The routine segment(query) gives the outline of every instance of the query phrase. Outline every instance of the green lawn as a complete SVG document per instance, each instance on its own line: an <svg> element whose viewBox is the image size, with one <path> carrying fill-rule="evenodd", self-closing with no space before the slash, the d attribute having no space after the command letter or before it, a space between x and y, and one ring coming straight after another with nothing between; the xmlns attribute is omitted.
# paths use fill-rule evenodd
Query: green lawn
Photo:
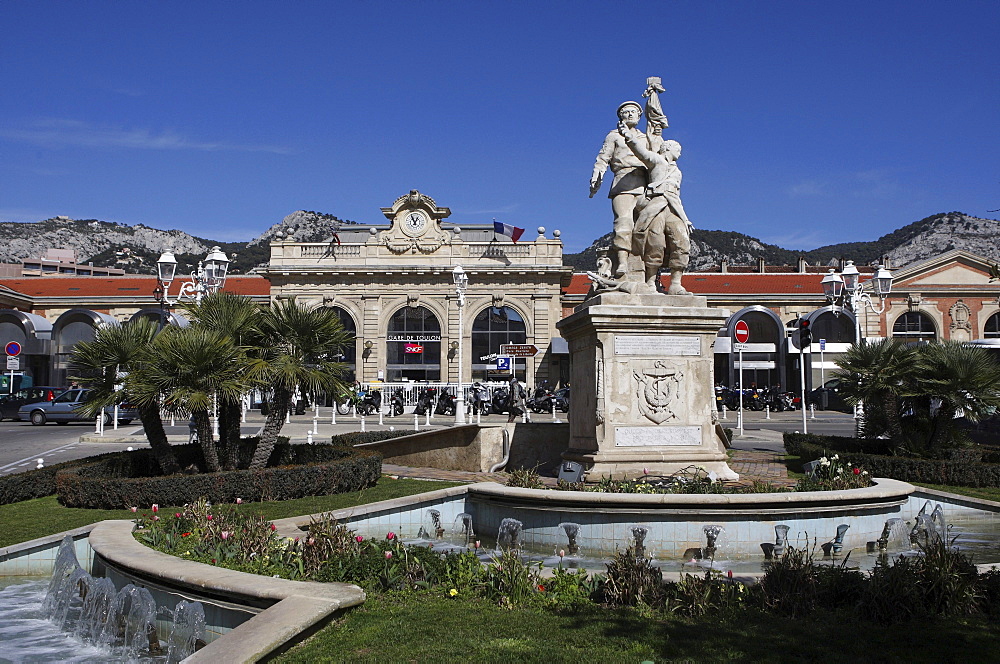
<svg viewBox="0 0 1000 664"><path fill-rule="evenodd" d="M613 610L596 607L574 614L559 614L538 610L505 610L482 600L413 594L369 596L368 601L279 658L280 662L610 662L635 663L646 661L739 662L773 661L778 662L982 662L1000 647L1000 636L986 620L914 624L890 628L857 623L848 615L823 613L807 618L791 619L747 611L732 616L692 619L650 617L633 610Z"/></svg>
<svg viewBox="0 0 1000 664"><path fill-rule="evenodd" d="M968 487L922 483L913 482L914 485L956 494L982 499L1000 502L1000 488L996 487Z"/></svg>
<svg viewBox="0 0 1000 664"><path fill-rule="evenodd" d="M96 510L65 507L59 504L54 495L49 497L0 506L0 547L17 543L79 527L107 519L127 519L135 516L128 510ZM334 510L455 486L461 483L435 482L407 479L393 480L383 476L375 487L356 492L326 496L307 497L293 500L242 504L241 510L262 514L269 519L275 519ZM162 506L164 511L173 511L167 506Z"/></svg>

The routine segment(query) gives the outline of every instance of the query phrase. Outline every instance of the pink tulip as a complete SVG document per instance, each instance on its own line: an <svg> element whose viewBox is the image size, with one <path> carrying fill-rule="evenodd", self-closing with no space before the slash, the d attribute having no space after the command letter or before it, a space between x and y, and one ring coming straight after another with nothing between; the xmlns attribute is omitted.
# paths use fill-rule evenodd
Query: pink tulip
<svg viewBox="0 0 1000 664"><path fill-rule="evenodd" d="M207 518L208 521L211 521L213 518L213 516L209 514L206 518Z"/></svg>
<svg viewBox="0 0 1000 664"><path fill-rule="evenodd" d="M228 531L223 531L219 534L222 540L226 540L230 537L231 533Z"/></svg>
<svg viewBox="0 0 1000 664"><path fill-rule="evenodd" d="M362 542L364 538L360 535L357 535L355 538L356 542L360 543Z"/></svg>
<svg viewBox="0 0 1000 664"><path fill-rule="evenodd" d="M307 539L306 544L311 546L315 544L315 539L311 537Z"/></svg>
<svg viewBox="0 0 1000 664"><path fill-rule="evenodd" d="M181 518L181 513L175 513L175 518Z"/></svg>
<svg viewBox="0 0 1000 664"><path fill-rule="evenodd" d="M236 504L242 504L242 502L243 502L241 498L236 498Z"/></svg>
<svg viewBox="0 0 1000 664"><path fill-rule="evenodd" d="M386 539L391 541L392 540L396 537L394 532L391 531L387 533L386 538Z"/></svg>
<svg viewBox="0 0 1000 664"><path fill-rule="evenodd" d="M481 545L479 540L475 541L474 546L474 547L477 551L480 547Z"/></svg>
<svg viewBox="0 0 1000 664"><path fill-rule="evenodd" d="M130 507L131 512L136 513L137 511L137 507Z"/></svg>
<svg viewBox="0 0 1000 664"><path fill-rule="evenodd" d="M154 521L159 521L160 519L160 517L158 516L153 516L152 519Z"/></svg>
<svg viewBox="0 0 1000 664"><path fill-rule="evenodd" d="M159 508L158 504L154 504L151 506L152 512L156 513L157 511L158 513Z"/></svg>
<svg viewBox="0 0 1000 664"><path fill-rule="evenodd" d="M385 551L385 556L386 560L388 560L392 558L392 552L390 551Z"/></svg>
<svg viewBox="0 0 1000 664"><path fill-rule="evenodd" d="M560 558L563 558L565 555L565 551L563 550L559 550L558 554Z"/></svg>

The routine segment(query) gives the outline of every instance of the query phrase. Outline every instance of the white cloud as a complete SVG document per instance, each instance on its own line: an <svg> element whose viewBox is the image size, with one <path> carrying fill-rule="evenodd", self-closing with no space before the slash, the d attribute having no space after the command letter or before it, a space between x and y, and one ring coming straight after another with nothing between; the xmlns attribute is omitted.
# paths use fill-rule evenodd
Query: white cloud
<svg viewBox="0 0 1000 664"><path fill-rule="evenodd" d="M278 154L289 154L294 151L289 147L258 144L239 144L191 139L171 130L158 132L143 128L127 128L109 125L98 125L76 120L48 118L35 121L23 127L0 129L0 138L16 141L56 147L67 146L82 147L169 150L267 152Z"/></svg>
<svg viewBox="0 0 1000 664"><path fill-rule="evenodd" d="M824 196L829 195L827 190L828 184L816 180L808 180L791 186L787 190L788 195L792 197L801 197Z"/></svg>

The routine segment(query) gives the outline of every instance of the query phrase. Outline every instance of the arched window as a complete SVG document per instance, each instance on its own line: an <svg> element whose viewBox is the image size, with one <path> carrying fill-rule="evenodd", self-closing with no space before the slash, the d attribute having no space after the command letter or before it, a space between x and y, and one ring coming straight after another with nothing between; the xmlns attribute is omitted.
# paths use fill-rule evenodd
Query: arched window
<svg viewBox="0 0 1000 664"><path fill-rule="evenodd" d="M495 369L495 358L500 352L501 344L525 344L527 339L525 322L519 313L511 307L486 307L475 317L472 328L472 366L474 379L487 379L499 377L488 373ZM520 381L525 379L526 362L525 358L515 359L515 371Z"/></svg>
<svg viewBox="0 0 1000 664"><path fill-rule="evenodd" d="M984 332L984 338L1000 338L1000 312L998 312L989 317L985 325Z"/></svg>
<svg viewBox="0 0 1000 664"><path fill-rule="evenodd" d="M836 316L832 311L827 311L813 319L811 326L813 342L818 344L820 339L825 339L827 343L844 343L849 344L854 343L856 334L856 326L854 320L850 314L845 311Z"/></svg>
<svg viewBox="0 0 1000 664"><path fill-rule="evenodd" d="M349 372L345 378L350 381L356 380L356 342L353 340L342 349L342 356L341 361L349 366ZM357 330L355 321L348 311L341 307L335 306L331 307L337 314L345 331L354 336Z"/></svg>
<svg viewBox="0 0 1000 664"><path fill-rule="evenodd" d="M906 312L896 319L893 328L892 337L912 343L925 342L933 342L936 338L936 332L932 321L927 315L920 312Z"/></svg>
<svg viewBox="0 0 1000 664"><path fill-rule="evenodd" d="M441 339L441 327L437 318L428 308L421 306L414 307L406 306L396 312L390 320L387 332L387 346L386 381L411 380L439 381L441 377L440 357Z"/></svg>

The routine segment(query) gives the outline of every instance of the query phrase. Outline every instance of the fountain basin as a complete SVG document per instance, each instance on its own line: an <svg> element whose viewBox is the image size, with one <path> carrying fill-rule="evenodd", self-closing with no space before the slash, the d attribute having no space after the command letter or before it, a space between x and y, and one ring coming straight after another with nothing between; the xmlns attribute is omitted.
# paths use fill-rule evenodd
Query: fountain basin
<svg viewBox="0 0 1000 664"><path fill-rule="evenodd" d="M0 550L0 576L51 575L59 543L66 534L72 535L80 565L94 576L108 576L118 588L130 583L150 589L158 605L172 606L180 599L200 602L205 606L208 645L186 660L190 662L255 661L277 653L326 624L344 609L364 603L365 594L358 586L294 581L244 573L177 558L151 549L137 542L132 535L134 524L130 521L105 521L94 525L20 544Z"/></svg>

